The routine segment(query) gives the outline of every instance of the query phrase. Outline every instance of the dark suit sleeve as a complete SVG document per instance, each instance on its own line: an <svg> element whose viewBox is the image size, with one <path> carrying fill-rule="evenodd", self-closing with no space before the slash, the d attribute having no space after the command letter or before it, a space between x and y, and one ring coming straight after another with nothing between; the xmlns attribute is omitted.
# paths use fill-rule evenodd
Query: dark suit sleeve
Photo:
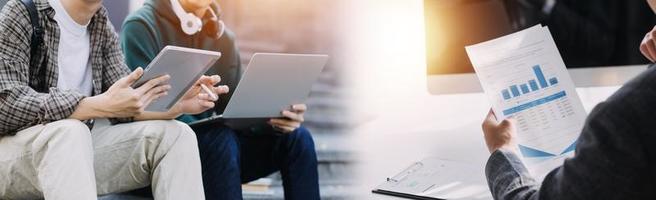
<svg viewBox="0 0 656 200"><path fill-rule="evenodd" d="M563 165L549 173L540 186L530 176L518 156L511 152L501 151L494 152L488 161L486 168L486 174L491 191L495 199L556 199L560 200L577 199L654 199L653 189L654 185L654 178L653 168L650 164L653 153L648 153L647 149L656 142L645 139L652 136L656 127L653 102L656 98L656 91L652 88L656 87L656 77L653 69L629 83L605 102L600 104L591 112L580 136L576 151L576 156L565 161Z"/></svg>

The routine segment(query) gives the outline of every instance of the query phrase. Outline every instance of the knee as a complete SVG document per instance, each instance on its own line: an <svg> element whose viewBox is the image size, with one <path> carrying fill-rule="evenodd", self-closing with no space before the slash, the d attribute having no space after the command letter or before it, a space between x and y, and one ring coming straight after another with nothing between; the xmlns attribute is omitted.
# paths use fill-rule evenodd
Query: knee
<svg viewBox="0 0 656 200"><path fill-rule="evenodd" d="M183 145L191 147L197 151L198 144L193 130L186 124L182 122L175 120L171 120L167 121L164 121L162 126L165 130L160 133L165 135L163 137L169 136L173 136L177 137L178 143L184 143Z"/></svg>
<svg viewBox="0 0 656 200"><path fill-rule="evenodd" d="M289 142L294 150L302 152L305 154L309 155L314 156L316 157L314 140L310 132L307 128L303 127L299 127L301 128L298 128L293 132L289 134Z"/></svg>
<svg viewBox="0 0 656 200"><path fill-rule="evenodd" d="M51 139L61 138L62 140L83 142L91 144L91 135L89 127L85 124L78 120L70 119L61 120L49 123L45 125L43 133L43 136L49 137Z"/></svg>
<svg viewBox="0 0 656 200"><path fill-rule="evenodd" d="M236 133L232 130L228 128L223 128L219 129L216 129L212 131L198 134L198 139L201 155L204 159L203 160L208 163L213 162L218 162L218 163L231 165L232 164L238 164L240 151L238 138Z"/></svg>
<svg viewBox="0 0 656 200"><path fill-rule="evenodd" d="M89 127L84 123L78 120L70 119L64 119L66 120L62 120L56 121L46 124L44 128L47 130L57 130L54 132L64 132L69 131L67 132L86 133L90 133ZM90 134L86 134L84 135L88 135Z"/></svg>
<svg viewBox="0 0 656 200"><path fill-rule="evenodd" d="M313 138L309 130L306 128L302 126L299 128L298 128L291 133L290 136L294 142L310 147L314 148L314 143Z"/></svg>
<svg viewBox="0 0 656 200"><path fill-rule="evenodd" d="M67 119L65 120L61 120L49 123L45 125L43 130L32 144L36 147L41 146L59 146L76 149L76 151L92 151L92 140L90 131L87 125L78 120Z"/></svg>
<svg viewBox="0 0 656 200"><path fill-rule="evenodd" d="M174 120L157 120L153 121L147 121L148 125L142 127L143 129L139 132L146 138L154 138L159 140L163 140L174 139L181 140L189 142L193 141L194 144L196 144L196 140L195 135L193 131L189 126L184 123Z"/></svg>

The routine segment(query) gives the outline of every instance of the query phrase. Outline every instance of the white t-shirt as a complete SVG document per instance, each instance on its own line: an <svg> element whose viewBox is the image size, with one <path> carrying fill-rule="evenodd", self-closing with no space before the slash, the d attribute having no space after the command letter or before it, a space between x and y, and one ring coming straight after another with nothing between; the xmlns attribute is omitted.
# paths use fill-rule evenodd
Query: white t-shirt
<svg viewBox="0 0 656 200"><path fill-rule="evenodd" d="M70 15L68 14L59 0L48 0L50 6L54 9L55 13L54 19L56 20L60 30L60 35L57 55L58 69L58 77L57 88L64 90L75 90L84 95L91 96L93 91L92 82L92 68L89 61L90 55L90 37L87 29L87 25L81 25L74 21Z"/></svg>

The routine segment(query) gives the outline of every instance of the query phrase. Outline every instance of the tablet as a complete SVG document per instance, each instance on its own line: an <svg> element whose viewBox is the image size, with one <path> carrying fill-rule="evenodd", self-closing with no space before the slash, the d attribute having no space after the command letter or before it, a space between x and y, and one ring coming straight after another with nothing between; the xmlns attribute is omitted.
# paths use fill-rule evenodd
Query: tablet
<svg viewBox="0 0 656 200"><path fill-rule="evenodd" d="M166 112L181 99L181 98L212 65L220 58L221 54L218 52L195 49L173 46L166 46L149 64L145 69L142 77L133 84L133 88L137 88L151 79L168 74L171 77L168 82L171 87L167 95L155 100L145 108L146 111L161 112Z"/></svg>

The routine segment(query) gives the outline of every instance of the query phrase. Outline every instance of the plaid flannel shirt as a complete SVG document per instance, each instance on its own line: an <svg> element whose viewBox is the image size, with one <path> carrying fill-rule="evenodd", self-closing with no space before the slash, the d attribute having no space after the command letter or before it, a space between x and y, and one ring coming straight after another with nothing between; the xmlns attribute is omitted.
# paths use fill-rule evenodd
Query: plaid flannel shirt
<svg viewBox="0 0 656 200"><path fill-rule="evenodd" d="M55 13L46 0L34 0L39 16L39 23L44 27L43 43L34 58L30 54L30 48L32 29L28 12L22 3L17 0L10 0L4 7L0 13L0 135L11 135L28 127L68 118L75 110L79 102L85 96L75 91L61 90L57 88L58 73L57 58L60 31L57 23L53 18ZM119 43L118 37L112 25L108 22L106 8L101 8L93 17L88 26L91 48L89 60L92 67L93 91L94 95L100 94L107 89L116 81L129 73ZM113 123L130 121L133 119L112 119Z"/></svg>

